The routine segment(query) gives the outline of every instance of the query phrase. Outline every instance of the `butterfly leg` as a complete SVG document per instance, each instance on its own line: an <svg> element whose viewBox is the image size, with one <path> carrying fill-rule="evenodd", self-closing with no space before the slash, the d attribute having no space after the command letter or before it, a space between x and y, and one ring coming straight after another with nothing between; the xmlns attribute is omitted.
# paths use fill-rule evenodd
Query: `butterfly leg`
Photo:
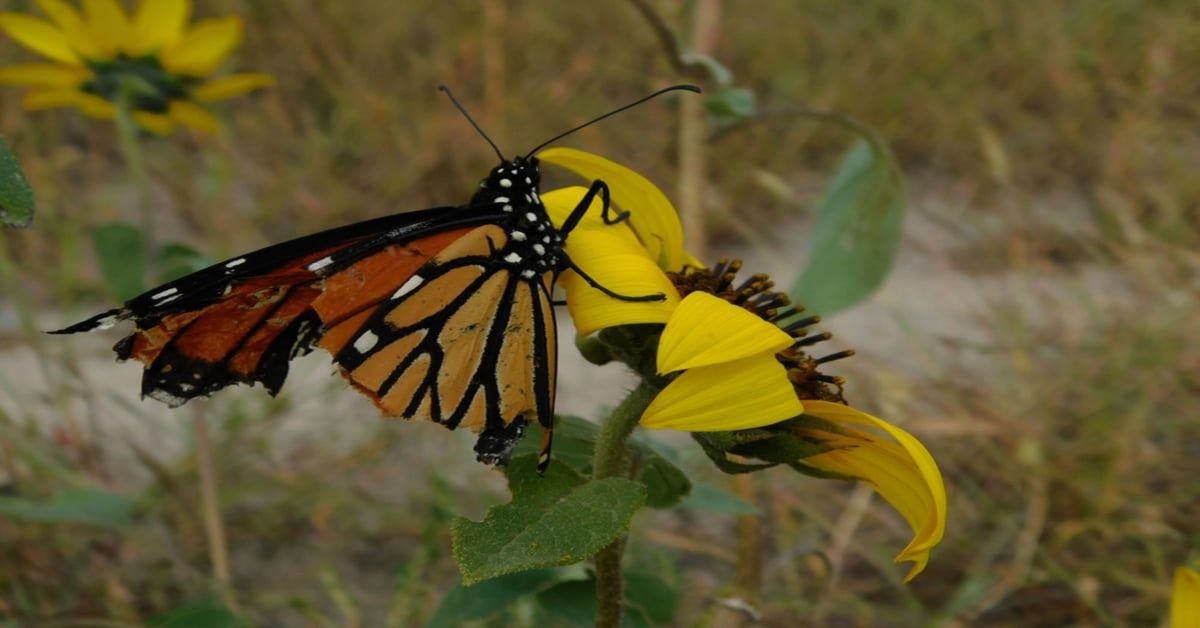
<svg viewBox="0 0 1200 628"><path fill-rule="evenodd" d="M615 292L602 285L584 271L571 260L568 258L566 261L566 267L575 272L590 286L610 297L618 300L630 302L651 302L664 301L667 297L662 293L657 293L649 295L641 295L635 296L623 295Z"/></svg>
<svg viewBox="0 0 1200 628"><path fill-rule="evenodd" d="M559 232L565 238L577 226L587 212L596 196L600 196L602 204L601 216L606 225L615 225L625 221L629 218L629 211L616 211L616 218L610 217L614 212L611 204L609 187L603 180L595 180L581 200L568 216Z"/></svg>

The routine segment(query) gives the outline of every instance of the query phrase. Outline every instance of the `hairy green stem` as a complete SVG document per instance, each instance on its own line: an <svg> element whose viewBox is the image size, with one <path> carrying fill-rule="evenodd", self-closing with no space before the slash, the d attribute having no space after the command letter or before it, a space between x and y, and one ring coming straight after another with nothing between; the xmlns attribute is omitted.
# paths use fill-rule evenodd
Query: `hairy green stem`
<svg viewBox="0 0 1200 628"><path fill-rule="evenodd" d="M593 481L621 475L626 471L628 461L626 442L657 392L651 383L643 380L611 414L601 427L596 443L593 461ZM621 564L625 540L623 535L600 551L595 557L597 606L596 626L600 628L616 628L620 626L622 614L622 573Z"/></svg>
<svg viewBox="0 0 1200 628"><path fill-rule="evenodd" d="M153 210L151 206L149 178L145 165L139 135L140 131L134 118L135 109L133 103L135 88L124 82L117 98L115 119L120 150L136 188L139 218L146 254L147 273L153 278L155 267L157 242Z"/></svg>

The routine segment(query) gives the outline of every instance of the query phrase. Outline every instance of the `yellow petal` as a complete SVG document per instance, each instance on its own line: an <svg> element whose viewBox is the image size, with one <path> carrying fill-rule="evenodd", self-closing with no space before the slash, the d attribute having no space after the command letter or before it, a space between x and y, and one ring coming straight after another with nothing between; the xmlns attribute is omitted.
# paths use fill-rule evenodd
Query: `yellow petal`
<svg viewBox="0 0 1200 628"><path fill-rule="evenodd" d="M683 248L682 228L676 211L664 194L645 177L619 164L592 154L570 148L550 148L536 155L541 160L566 168L589 180L603 180L609 186L613 203L619 208L630 213L630 225L658 265L665 270L679 270L692 259Z"/></svg>
<svg viewBox="0 0 1200 628"><path fill-rule="evenodd" d="M23 64L4 67L0 67L0 84L66 88L77 87L86 81L92 74L84 67L67 65L44 63L35 64Z"/></svg>
<svg viewBox="0 0 1200 628"><path fill-rule="evenodd" d="M143 128L159 135L167 135L174 131L176 124L172 119L165 115L143 111L134 111L133 118L136 123Z"/></svg>
<svg viewBox="0 0 1200 628"><path fill-rule="evenodd" d="M168 115L173 121L179 124L205 133L214 134L220 130L220 121L208 111L194 104L184 101L172 101L169 106Z"/></svg>
<svg viewBox="0 0 1200 628"><path fill-rule="evenodd" d="M17 13L0 13L0 29L7 33L13 40L32 51L54 60L73 65L79 65L80 61L72 49L64 33L58 28L45 20Z"/></svg>
<svg viewBox="0 0 1200 628"><path fill-rule="evenodd" d="M165 67L171 72L191 76L207 76L213 73L224 60L242 41L244 30L243 22L239 17L232 16L223 18L203 20L195 23L178 42L162 51L162 60Z"/></svg>
<svg viewBox="0 0 1200 628"><path fill-rule="evenodd" d="M195 100L201 102L208 102L229 99L257 89L274 85L276 80L270 75L255 73L241 73L218 78L206 82L194 90L192 95Z"/></svg>
<svg viewBox="0 0 1200 628"><path fill-rule="evenodd" d="M134 55L148 54L174 44L179 41L182 36L191 12L191 2L187 0L141 0L133 22L135 41L129 52Z"/></svg>
<svg viewBox="0 0 1200 628"><path fill-rule="evenodd" d="M626 224L605 225L599 217L599 201L594 201L588 215L568 237L565 248L572 261L601 285L619 294L631 296L662 294L667 298L662 301L636 302L614 299L593 288L574 272L565 272L559 282L566 292L569 312L579 333L585 335L604 328L626 324L649 323L665 323L679 301L678 293L663 272L654 262ZM547 192L541 196L556 227L581 200L587 190L575 186Z"/></svg>
<svg viewBox="0 0 1200 628"><path fill-rule="evenodd" d="M87 58L97 58L100 50L92 39L81 15L73 6L64 0L37 0L38 5L53 21L62 31L70 47L80 56Z"/></svg>
<svg viewBox="0 0 1200 628"><path fill-rule="evenodd" d="M107 119L113 118L115 114L115 108L113 104L95 95L68 89L44 89L31 91L24 95L22 103L24 108L31 111L65 107L75 107L89 117Z"/></svg>
<svg viewBox="0 0 1200 628"><path fill-rule="evenodd" d="M132 26L122 7L114 0L83 0L82 5L87 27L91 40L96 44L99 54L106 57L112 57L134 43Z"/></svg>
<svg viewBox="0 0 1200 628"><path fill-rule="evenodd" d="M732 361L762 353L774 354L792 345L794 341L787 333L746 310L708 293L693 292L684 298L672 314L661 337L657 354L657 371L662 374Z"/></svg>
<svg viewBox="0 0 1200 628"><path fill-rule="evenodd" d="M806 408L797 398L783 366L771 355L761 354L731 362L688 370L673 381L655 397L641 418L641 426L649 428L663 428L690 431L722 431L753 428L776 423L802 414Z"/></svg>
<svg viewBox="0 0 1200 628"><path fill-rule="evenodd" d="M1194 628L1200 625L1200 573L1187 567L1177 567L1174 576L1174 584L1171 605L1171 628Z"/></svg>
<svg viewBox="0 0 1200 628"><path fill-rule="evenodd" d="M824 401L804 400L805 413L842 425L861 426L884 432L895 441L883 440L860 430L850 430L844 435L831 435L830 441L839 448L804 459L803 463L822 469L862 479L867 482L904 517L914 532L913 540L896 558L897 562L910 561L914 563L904 581L910 581L925 568L932 548L940 542L944 533L947 503L944 483L938 467L926 448L914 437L898 427L846 405Z"/></svg>

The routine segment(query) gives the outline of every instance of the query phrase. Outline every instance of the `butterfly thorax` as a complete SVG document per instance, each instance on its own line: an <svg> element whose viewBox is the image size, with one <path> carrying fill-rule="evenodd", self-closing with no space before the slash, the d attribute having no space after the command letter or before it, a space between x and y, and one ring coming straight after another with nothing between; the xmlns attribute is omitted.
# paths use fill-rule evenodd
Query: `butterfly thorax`
<svg viewBox="0 0 1200 628"><path fill-rule="evenodd" d="M563 239L552 223L539 196L540 174L537 158L532 157L517 157L494 168L480 184L480 189L472 198L470 206L493 211L498 208L507 215L499 224L506 230L507 241L497 257L502 263L511 267L525 279L532 279L545 272L561 269L565 261L562 251Z"/></svg>

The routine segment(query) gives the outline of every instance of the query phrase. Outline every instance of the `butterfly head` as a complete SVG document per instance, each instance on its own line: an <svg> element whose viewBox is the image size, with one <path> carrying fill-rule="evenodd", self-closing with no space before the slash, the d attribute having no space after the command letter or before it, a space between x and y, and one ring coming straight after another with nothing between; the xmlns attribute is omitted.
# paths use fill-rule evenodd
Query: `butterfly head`
<svg viewBox="0 0 1200 628"><path fill-rule="evenodd" d="M492 169L487 178L481 182L481 188L500 194L527 194L537 190L540 183L540 172L538 158L519 156L504 162Z"/></svg>

